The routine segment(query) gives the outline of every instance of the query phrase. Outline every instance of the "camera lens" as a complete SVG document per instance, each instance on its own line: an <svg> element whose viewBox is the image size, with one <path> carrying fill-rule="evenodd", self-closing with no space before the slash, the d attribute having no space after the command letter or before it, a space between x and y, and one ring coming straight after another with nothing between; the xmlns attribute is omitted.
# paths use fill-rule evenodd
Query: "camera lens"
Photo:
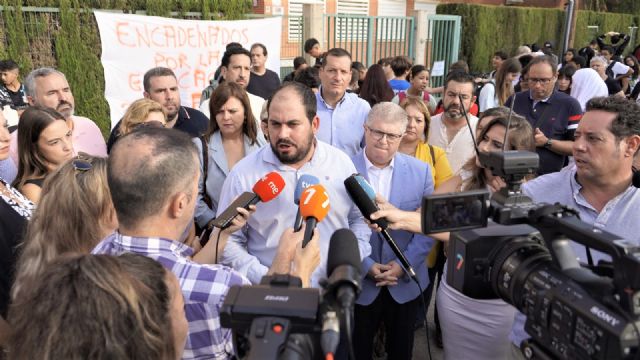
<svg viewBox="0 0 640 360"><path fill-rule="evenodd" d="M522 302L525 295L524 286L527 279L532 272L541 266L551 262L551 257L546 247L532 237L518 237L510 241L502 247L500 249L493 258L490 274L491 283L494 291L499 296L519 309L522 309Z"/></svg>

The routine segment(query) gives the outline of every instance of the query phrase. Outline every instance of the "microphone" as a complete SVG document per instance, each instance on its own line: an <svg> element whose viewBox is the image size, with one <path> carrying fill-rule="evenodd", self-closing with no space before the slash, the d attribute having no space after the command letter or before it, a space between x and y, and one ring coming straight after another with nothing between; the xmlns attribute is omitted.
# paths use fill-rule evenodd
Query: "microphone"
<svg viewBox="0 0 640 360"><path fill-rule="evenodd" d="M418 282L416 274L414 270L400 249L387 231L388 223L386 219L382 218L375 220L371 220L371 214L379 210L377 206L370 196L371 192L375 193L369 183L359 174L354 174L347 178L344 182L346 190L352 200L359 209L365 218L376 224L382 229L381 234L404 268L413 280Z"/></svg>
<svg viewBox="0 0 640 360"><path fill-rule="evenodd" d="M352 231L348 229L339 229L333 233L330 239L327 263L327 272L328 278L326 284L326 294L332 295L333 297L343 309L349 309L353 307L355 301L361 290L361 262L357 239Z"/></svg>
<svg viewBox="0 0 640 360"><path fill-rule="evenodd" d="M328 195L324 187L319 184L315 184L308 187L303 191L300 200L300 205L299 209L302 217L306 220L306 226L302 244L303 249L306 246L313 236L313 232L318 222L322 221L326 216L330 208L330 204Z"/></svg>
<svg viewBox="0 0 640 360"><path fill-rule="evenodd" d="M303 174L298 180L294 194L294 203L299 206L301 195L304 189L308 187L319 183L319 179L313 175ZM300 212L300 208L298 207L294 224L293 228L294 232L298 232L302 226L303 219Z"/></svg>
<svg viewBox="0 0 640 360"><path fill-rule="evenodd" d="M280 194L285 186L285 182L281 175L275 171L267 174L256 182L252 189L253 192L244 192L220 214L213 220L212 225L224 229L230 226L232 221L238 214L236 208L241 207L247 209L250 205L254 205L261 201L266 202L270 201Z"/></svg>

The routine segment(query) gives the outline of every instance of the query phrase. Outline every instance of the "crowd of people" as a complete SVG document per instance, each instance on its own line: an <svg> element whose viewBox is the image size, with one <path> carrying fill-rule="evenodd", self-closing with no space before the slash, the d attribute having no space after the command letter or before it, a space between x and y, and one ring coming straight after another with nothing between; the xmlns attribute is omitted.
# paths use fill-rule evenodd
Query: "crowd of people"
<svg viewBox="0 0 640 360"><path fill-rule="evenodd" d="M640 146L639 63L632 54L621 59L624 45L603 43L606 37L626 38L611 32L584 51L569 49L559 60L549 42L540 50L521 45L513 56L498 50L491 59L494 70L485 78L473 76L464 60L450 65L443 87L430 87L430 69L401 55L383 59L367 68L342 47L322 51L318 40L308 39L303 48L316 62L309 65L302 56L294 60L294 71L282 80L265 66L269 50L258 42L247 49L236 43L228 44L215 77L204 91L199 110L181 105L178 81L172 69L157 67L144 73L142 97L131 104L105 141L94 121L75 114L73 93L64 74L53 68L34 69L21 82L14 61L0 62L2 76L0 125L0 345L6 358L90 358L227 359L235 356L231 330L220 325L220 308L231 287L258 284L266 274L289 274L300 277L304 286L320 288L327 271L329 240L335 231L344 227L354 232L361 260L362 289L355 303L352 344L341 343L334 356L347 359L350 345L357 359L371 359L382 351L390 359L412 359L415 331L426 323L420 303L435 304L435 343L444 348L445 359L521 359L518 347L525 337L522 314L502 300L477 300L464 295L442 280L446 275L448 233L421 234L420 208L423 197L433 194L485 189L493 193L506 186L505 180L493 174L477 157L478 152L524 150L538 153L541 167L526 180L522 190L536 202L560 202L577 210L583 221L637 243L640 224L632 218L640 207L640 193L632 182L636 154ZM309 244L302 246L306 225L294 230L296 186L302 177L316 177L328 196L331 210L316 226ZM392 237L416 272L418 288L375 225L366 220L347 192L343 181L357 172L373 187L379 209L372 218L387 218ZM269 201L234 209L237 213L228 227L214 227L219 216L269 173L277 173L285 185L271 188L277 196ZM574 242L577 258L587 263L585 248Z"/></svg>

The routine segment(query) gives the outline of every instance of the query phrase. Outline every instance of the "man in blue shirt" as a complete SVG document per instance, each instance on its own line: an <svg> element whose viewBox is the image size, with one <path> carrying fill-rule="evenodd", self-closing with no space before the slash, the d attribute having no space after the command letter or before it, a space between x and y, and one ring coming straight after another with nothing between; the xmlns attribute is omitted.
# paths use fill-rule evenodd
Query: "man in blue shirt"
<svg viewBox="0 0 640 360"><path fill-rule="evenodd" d="M410 61L404 56L395 56L391 61L390 65L392 70L394 74L394 78L388 81L395 94L401 91L406 91L410 87L410 83L408 82L406 78L409 73L411 66Z"/></svg>
<svg viewBox="0 0 640 360"><path fill-rule="evenodd" d="M523 190L534 202L559 203L573 208L578 211L581 220L592 225L596 229L600 229L617 235L633 243L639 244L640 222L636 221L640 208L640 190L632 184L632 165L634 157L640 147L640 106L632 101L613 96L605 98L594 98L587 103L586 111L575 133L575 140L573 144L573 154L576 166L565 167L562 171L539 177L524 184ZM525 316L517 315L510 338L517 345L528 336L523 329ZM587 262L585 247L575 242L571 242L577 257L583 263ZM595 262L601 259L609 259L607 255L596 251L591 251Z"/></svg>
<svg viewBox="0 0 640 360"><path fill-rule="evenodd" d="M320 120L316 137L320 140L336 147L344 152L350 157L356 154L363 147L364 123L370 108L370 104L355 94L346 92L351 80L351 54L345 50L340 48L333 48L327 52L319 73L321 84L320 90L316 93L317 107L317 115Z"/></svg>
<svg viewBox="0 0 640 360"><path fill-rule="evenodd" d="M527 119L534 129L536 150L540 158L540 166L538 171L540 175L558 171L564 167L566 158L571 152L574 132L582 116L582 109L579 102L574 98L557 90L555 86L557 79L557 62L549 56L540 56L533 59L528 66L528 74L529 91L519 92L509 98L504 106L510 107L514 97L513 111Z"/></svg>

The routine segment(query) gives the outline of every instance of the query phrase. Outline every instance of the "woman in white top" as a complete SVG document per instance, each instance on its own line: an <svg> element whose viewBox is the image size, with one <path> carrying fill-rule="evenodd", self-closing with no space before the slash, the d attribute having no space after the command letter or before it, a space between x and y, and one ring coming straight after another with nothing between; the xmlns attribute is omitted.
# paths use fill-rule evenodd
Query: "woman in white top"
<svg viewBox="0 0 640 360"><path fill-rule="evenodd" d="M571 78L572 85L571 86L570 95L576 99L577 99L580 104L583 111L585 111L587 102L594 97L608 96L608 88L604 81L598 73L598 72L590 68L584 68L582 69L578 69Z"/></svg>
<svg viewBox="0 0 640 360"><path fill-rule="evenodd" d="M490 108L493 108L499 106L503 106L509 97L514 94L513 83L519 77L522 67L519 61L515 58L511 58L506 60L501 64L496 73L495 79L485 84L480 91L478 102L480 114Z"/></svg>
<svg viewBox="0 0 640 360"><path fill-rule="evenodd" d="M445 359L468 359L483 360L506 359L510 351L509 333L512 325L515 308L499 299L485 300L474 299L466 296L456 290L444 280L437 293L437 306L441 325ZM460 192L486 188L493 192L504 186L504 180L498 179L474 157L463 168L460 175L454 177L450 180ZM527 120L520 116L512 114L505 150L535 150L533 131ZM481 152L502 151L508 121L506 117L497 117L490 121L480 133L478 147ZM444 279L446 279L447 266L445 265Z"/></svg>

